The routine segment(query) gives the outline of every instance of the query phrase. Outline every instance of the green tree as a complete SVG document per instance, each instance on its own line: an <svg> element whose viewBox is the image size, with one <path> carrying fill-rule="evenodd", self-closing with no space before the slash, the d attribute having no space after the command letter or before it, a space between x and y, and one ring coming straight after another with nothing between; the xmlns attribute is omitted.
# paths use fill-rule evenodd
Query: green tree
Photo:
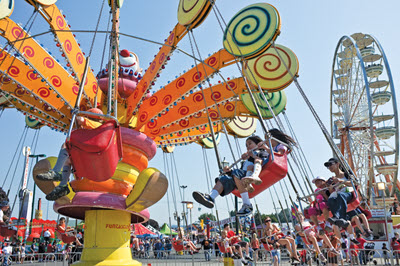
<svg viewBox="0 0 400 266"><path fill-rule="evenodd" d="M213 214L209 213L205 213L201 214L198 218L200 222L203 218L204 222L206 222L207 217L208 218L212 221L216 221L216 217Z"/></svg>

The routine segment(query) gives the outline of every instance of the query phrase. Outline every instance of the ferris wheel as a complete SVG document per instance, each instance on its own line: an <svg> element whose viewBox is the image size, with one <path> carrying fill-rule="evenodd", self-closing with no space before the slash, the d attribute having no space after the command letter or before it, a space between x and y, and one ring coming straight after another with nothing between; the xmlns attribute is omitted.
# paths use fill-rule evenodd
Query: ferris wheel
<svg viewBox="0 0 400 266"><path fill-rule="evenodd" d="M348 36L343 36L339 41L335 52L332 69L330 109L331 117L331 134L337 141L337 145L360 182L361 191L371 199L374 183L382 181L386 182L393 196L395 187L400 188L397 178L398 171L399 143L398 118L395 91L389 64L383 49L378 40L369 34L357 33Z"/></svg>

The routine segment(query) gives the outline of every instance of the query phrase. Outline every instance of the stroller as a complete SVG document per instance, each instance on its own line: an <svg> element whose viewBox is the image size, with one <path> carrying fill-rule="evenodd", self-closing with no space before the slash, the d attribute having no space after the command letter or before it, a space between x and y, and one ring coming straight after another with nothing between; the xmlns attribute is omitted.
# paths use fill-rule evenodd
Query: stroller
<svg viewBox="0 0 400 266"><path fill-rule="evenodd" d="M367 243L365 246L365 251L366 261L368 265L368 262L372 261L374 265L377 265L377 261L373 259L375 258L374 257L375 251L374 252L375 247L375 243Z"/></svg>

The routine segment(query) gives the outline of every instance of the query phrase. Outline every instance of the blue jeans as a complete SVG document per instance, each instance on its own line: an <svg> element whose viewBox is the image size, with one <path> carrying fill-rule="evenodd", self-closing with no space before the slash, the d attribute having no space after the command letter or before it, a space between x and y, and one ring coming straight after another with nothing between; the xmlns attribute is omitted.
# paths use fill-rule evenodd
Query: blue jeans
<svg viewBox="0 0 400 266"><path fill-rule="evenodd" d="M210 261L211 259L211 255L210 257L211 250L204 250L205 259L206 261Z"/></svg>
<svg viewBox="0 0 400 266"><path fill-rule="evenodd" d="M361 250L359 254L359 256L360 264L363 265L363 264L366 265L367 263L366 253L365 250Z"/></svg>
<svg viewBox="0 0 400 266"><path fill-rule="evenodd" d="M353 194L350 192L337 192L337 196L335 197L329 197L328 202L328 204L333 216L340 219L346 219L347 207L348 203L353 199Z"/></svg>

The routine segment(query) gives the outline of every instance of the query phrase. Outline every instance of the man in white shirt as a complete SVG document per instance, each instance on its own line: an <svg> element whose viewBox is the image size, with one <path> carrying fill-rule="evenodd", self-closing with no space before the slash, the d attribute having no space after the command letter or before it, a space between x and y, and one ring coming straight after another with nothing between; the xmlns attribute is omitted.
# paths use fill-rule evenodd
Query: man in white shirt
<svg viewBox="0 0 400 266"><path fill-rule="evenodd" d="M50 240L51 234L49 229L45 229L47 230L43 233L43 235L45 242L49 242Z"/></svg>
<svg viewBox="0 0 400 266"><path fill-rule="evenodd" d="M4 202L0 202L0 225L3 225L7 222L8 218L8 217L4 215L4 211L5 212L9 209L9 205L8 201L2 201Z"/></svg>
<svg viewBox="0 0 400 266"><path fill-rule="evenodd" d="M2 250L4 255L4 261L2 265L4 266L8 266L9 265L8 262L9 259L12 254L12 247L8 244L10 243L4 243L4 246Z"/></svg>

